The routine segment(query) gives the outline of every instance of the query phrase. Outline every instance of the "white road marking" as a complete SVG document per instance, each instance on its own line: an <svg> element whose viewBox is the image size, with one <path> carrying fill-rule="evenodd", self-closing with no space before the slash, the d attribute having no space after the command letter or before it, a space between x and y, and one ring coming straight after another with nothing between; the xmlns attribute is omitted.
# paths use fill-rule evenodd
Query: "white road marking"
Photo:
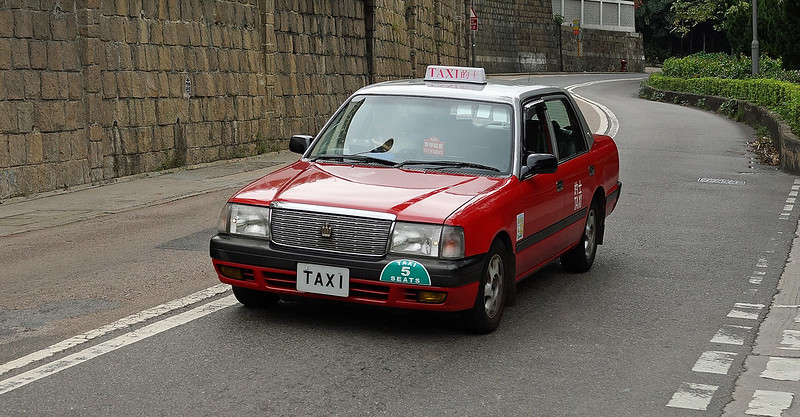
<svg viewBox="0 0 800 417"><path fill-rule="evenodd" d="M796 198L792 197L790 197L786 199L786 203L789 204L795 204L796 202Z"/></svg>
<svg viewBox="0 0 800 417"><path fill-rule="evenodd" d="M760 258L757 263L756 266L756 267L761 268L767 268L768 266L768 261L764 258Z"/></svg>
<svg viewBox="0 0 800 417"><path fill-rule="evenodd" d="M788 204L784 206L783 211L793 211L794 205Z"/></svg>
<svg viewBox="0 0 800 417"><path fill-rule="evenodd" d="M699 410L706 410L712 399L715 392L718 388L717 386L703 384L689 383L684 382L679 389L673 396L667 405L668 407Z"/></svg>
<svg viewBox="0 0 800 417"><path fill-rule="evenodd" d="M732 318L739 318L753 320L758 319L760 312L765 306L761 304L736 303L733 309L728 313L727 317Z"/></svg>
<svg viewBox="0 0 800 417"><path fill-rule="evenodd" d="M743 346L745 340L752 328L748 326L726 325L721 328L711 340L710 343L714 343Z"/></svg>
<svg viewBox="0 0 800 417"><path fill-rule="evenodd" d="M749 409L744 412L748 415L780 417L783 411L787 410L791 405L794 394L785 392L759 390L755 390L752 401L748 405Z"/></svg>
<svg viewBox="0 0 800 417"><path fill-rule="evenodd" d="M4 364L0 365L0 375L25 366L76 346L114 331L120 330L170 312L179 308L186 307L229 290L231 286L223 284L218 284L209 288L194 293L185 297L165 303L129 316L112 323L62 341L42 350L35 352Z"/></svg>
<svg viewBox="0 0 800 417"><path fill-rule="evenodd" d="M233 305L237 303L233 294L194 308L190 310L164 319L83 350L46 364L34 369L0 381L0 395L14 390L23 386L100 356L145 339Z"/></svg>
<svg viewBox="0 0 800 417"><path fill-rule="evenodd" d="M725 375L727 374L737 355L736 353L717 351L707 351L702 354L692 369L692 371Z"/></svg>
<svg viewBox="0 0 800 417"><path fill-rule="evenodd" d="M763 271L753 271L749 282L753 284L761 284L767 272Z"/></svg>
<svg viewBox="0 0 800 417"><path fill-rule="evenodd" d="M799 191L792 191L788 194L790 195L788 196L797 197L799 193L797 192Z"/></svg>
<svg viewBox="0 0 800 417"><path fill-rule="evenodd" d="M800 381L800 359L796 358L769 357L765 370L759 375L763 378L785 381Z"/></svg>
<svg viewBox="0 0 800 417"><path fill-rule="evenodd" d="M592 81L568 86L565 89L571 93L576 99L579 99L591 105L595 110L600 119L600 125L595 133L607 135L613 137L617 135L619 128L619 122L614 113L605 106L601 104L581 96L574 92L575 89L609 82L628 81L635 80L637 79L626 78L621 79L616 79Z"/></svg>

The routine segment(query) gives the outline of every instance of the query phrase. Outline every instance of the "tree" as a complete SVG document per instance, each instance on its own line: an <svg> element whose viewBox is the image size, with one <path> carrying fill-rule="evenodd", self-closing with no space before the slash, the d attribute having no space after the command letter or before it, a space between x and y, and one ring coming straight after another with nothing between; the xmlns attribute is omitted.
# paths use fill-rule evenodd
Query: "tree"
<svg viewBox="0 0 800 417"><path fill-rule="evenodd" d="M797 29L800 24L800 3L796 0L758 0L759 40L761 53L773 57L782 58L785 69L800 69L800 33ZM740 1L726 12L725 19L721 27L727 34L728 39L734 53L749 54L751 49L752 35L752 7L750 2Z"/></svg>
<svg viewBox="0 0 800 417"><path fill-rule="evenodd" d="M730 8L742 2L738 0L676 0L672 3L671 10L674 13L672 25L672 29L677 33L684 35L688 34L694 27L700 24L707 23L711 24L715 30L721 30L721 25L725 20L726 14Z"/></svg>
<svg viewBox="0 0 800 417"><path fill-rule="evenodd" d="M674 36L671 34L669 29L672 21L672 13L670 9L672 0L648 0L640 4L635 11L636 30L643 35L643 42L646 59L651 63L660 62L671 55L671 41Z"/></svg>

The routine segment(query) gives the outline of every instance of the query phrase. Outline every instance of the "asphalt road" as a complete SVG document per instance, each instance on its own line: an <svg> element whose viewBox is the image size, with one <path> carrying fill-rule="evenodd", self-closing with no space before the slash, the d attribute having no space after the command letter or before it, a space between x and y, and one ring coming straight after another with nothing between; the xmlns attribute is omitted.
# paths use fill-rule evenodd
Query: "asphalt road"
<svg viewBox="0 0 800 417"><path fill-rule="evenodd" d="M521 77L520 81L572 86L591 81L607 81L574 89L575 93L607 107L617 119L607 119L609 128L617 125L623 189L619 205L607 221L606 239L589 274L567 274L554 264L521 283L517 305L507 311L499 330L485 337L465 334L452 317L329 304L286 302L269 311L249 311L231 301L229 292L220 292L201 303L165 313L0 375L0 392L13 378L33 381L0 394L0 415L378 415L719 416L730 399L764 313L752 319L729 315L737 305L770 305L798 222L798 209L782 217L786 196L796 178L753 162L745 143L753 138L753 130L711 113L676 105L638 100L638 74ZM233 190L226 190L68 225L4 237L0 245L4 287L0 291L0 365L127 316L216 285L206 247L222 203ZM726 348L732 359L725 374L693 371L704 353L723 349L711 341L722 328L746 328L742 344ZM705 409L687 409L668 405L687 383L716 387ZM764 279L756 286L749 280L757 267Z"/></svg>

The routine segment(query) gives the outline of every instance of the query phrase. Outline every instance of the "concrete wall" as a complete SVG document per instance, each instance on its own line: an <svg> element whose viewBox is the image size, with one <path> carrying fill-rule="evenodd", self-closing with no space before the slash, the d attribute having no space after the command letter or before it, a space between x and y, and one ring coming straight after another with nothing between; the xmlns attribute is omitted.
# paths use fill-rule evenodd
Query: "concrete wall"
<svg viewBox="0 0 800 417"><path fill-rule="evenodd" d="M281 149L293 133L315 134L346 96L365 84L391 79L422 76L428 64L470 65L472 50L468 21L470 0L103 0L39 1L7 0L0 2L0 198L102 182L128 175ZM557 28L553 22L550 0L515 2L489 0L475 3L480 23L475 39L475 63L490 72L553 71L561 69ZM642 45L618 32L586 38L584 52L588 59L572 62L568 43L564 43L564 70L608 70L632 49L635 56Z"/></svg>

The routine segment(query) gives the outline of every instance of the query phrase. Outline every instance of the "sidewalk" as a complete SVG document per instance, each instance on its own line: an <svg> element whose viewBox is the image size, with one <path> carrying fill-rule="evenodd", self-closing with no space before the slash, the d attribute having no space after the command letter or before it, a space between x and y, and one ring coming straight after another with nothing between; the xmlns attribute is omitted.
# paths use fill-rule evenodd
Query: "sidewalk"
<svg viewBox="0 0 800 417"><path fill-rule="evenodd" d="M167 171L150 173L117 179L107 184L77 187L66 191L56 191L25 197L8 199L0 202L0 237L72 223L203 194L223 189L241 187L258 178L298 159L299 155L292 153L288 150L228 161L222 161Z"/></svg>

